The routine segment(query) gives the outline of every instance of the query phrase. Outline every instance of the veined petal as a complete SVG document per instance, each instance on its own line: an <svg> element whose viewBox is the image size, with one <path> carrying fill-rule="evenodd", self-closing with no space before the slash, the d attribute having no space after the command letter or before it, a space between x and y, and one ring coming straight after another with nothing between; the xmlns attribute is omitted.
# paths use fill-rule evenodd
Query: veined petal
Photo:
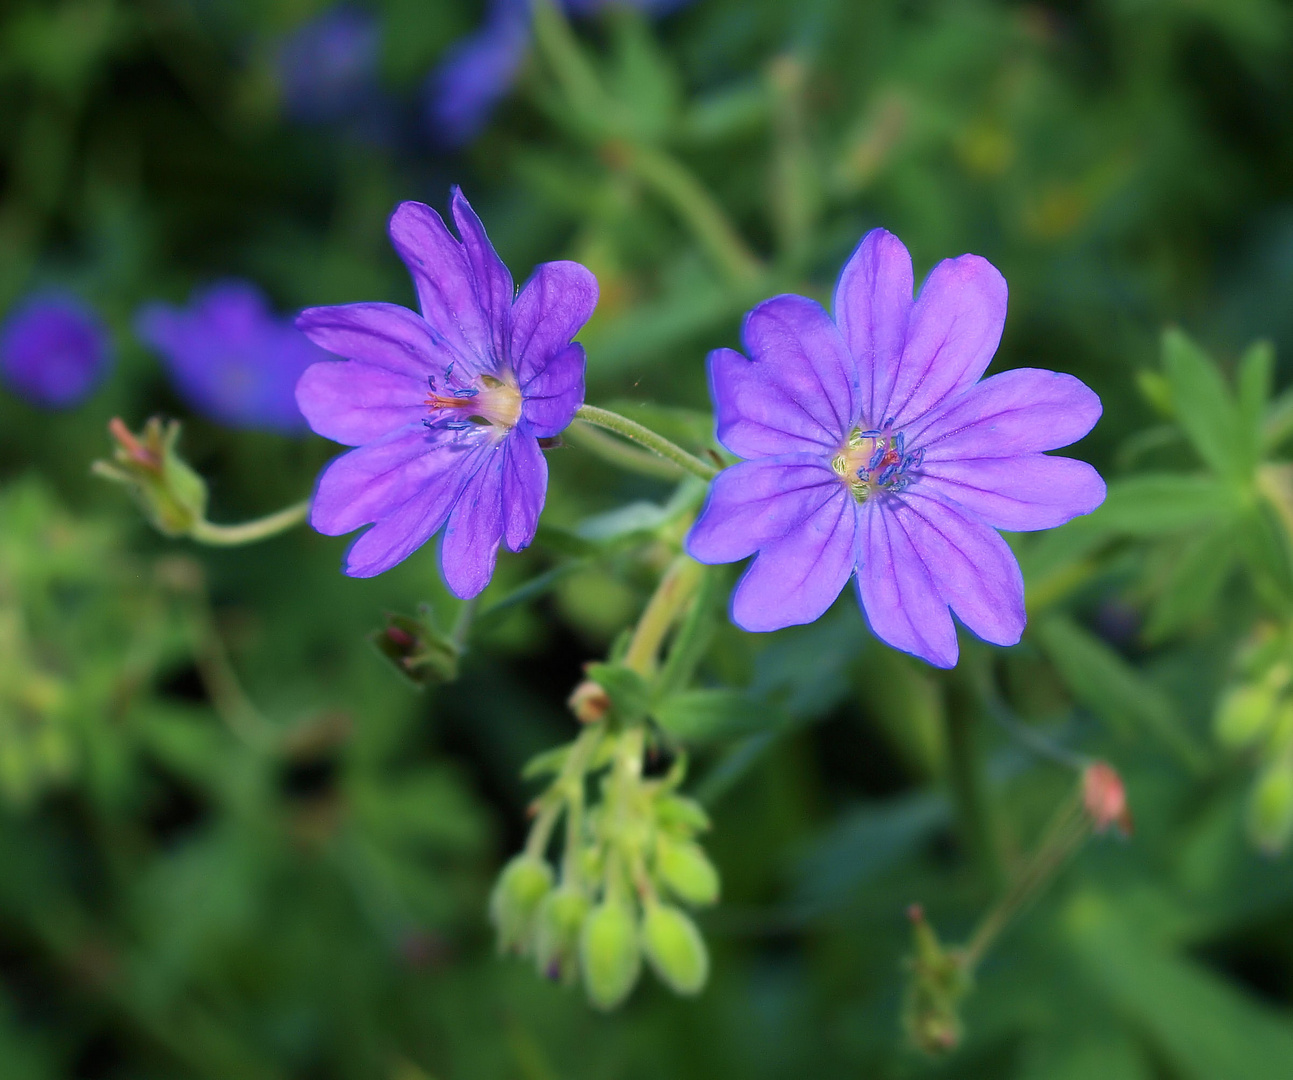
<svg viewBox="0 0 1293 1080"><path fill-rule="evenodd" d="M451 198L451 209L472 278L477 302L490 332L491 355L496 358L504 358L509 337L514 285L510 272L500 259L488 238L483 225L459 187L454 185Z"/></svg>
<svg viewBox="0 0 1293 1080"><path fill-rule="evenodd" d="M356 446L371 442L398 428L417 423L428 414L425 402L427 384L425 380L356 360L320 362L312 365L301 375L296 387L297 404L313 430L322 436L347 445Z"/></svg>
<svg viewBox="0 0 1293 1080"><path fill-rule="evenodd" d="M502 497L504 521L504 536L509 549L515 553L528 546L534 537L545 500L548 475L547 463L535 437L518 430L511 433L506 440L502 484Z"/></svg>
<svg viewBox="0 0 1293 1080"><path fill-rule="evenodd" d="M441 545L441 570L449 590L460 599L468 599L479 594L489 582L495 566L499 545L504 533L503 492L504 469L507 455L503 445L497 443L487 451L483 462L471 477L451 511Z"/></svg>
<svg viewBox="0 0 1293 1080"><path fill-rule="evenodd" d="M742 462L721 471L713 481L703 509L686 540L687 552L700 563L715 564L738 561L788 535L845 489L821 455L797 454Z"/></svg>
<svg viewBox="0 0 1293 1080"><path fill-rule="evenodd" d="M417 314L399 305L372 302L312 308L302 311L296 321L297 328L316 345L338 356L367 363L397 373L424 380L428 373L440 371L455 359L455 354L447 349L444 340Z"/></svg>
<svg viewBox="0 0 1293 1080"><path fill-rule="evenodd" d="M393 512L366 531L351 545L346 554L345 571L347 576L359 578L373 577L392 568L426 543L445 522L459 487L468 480L466 476L455 476L446 484L424 488Z"/></svg>
<svg viewBox="0 0 1293 1080"><path fill-rule="evenodd" d="M877 227L866 234L844 267L837 282L833 304L835 321L857 364L861 401L860 415L878 425L885 417L877 411L877 403L884 405L889 401L906 339L913 301L913 273L910 255L898 237Z"/></svg>
<svg viewBox="0 0 1293 1080"><path fill-rule="evenodd" d="M401 204L390 218L389 231L393 245L413 277L423 318L443 341L457 363L464 364L471 374L497 374L501 358L493 352L494 333L486 310L482 307L474 274L464 246L454 239L437 212L424 204L410 201Z"/></svg>
<svg viewBox="0 0 1293 1080"><path fill-rule="evenodd" d="M522 386L522 427L538 439L555 436L566 428L584 401L585 389L584 377L586 362L584 349L577 343L572 343L549 359L542 367L535 370L529 381Z"/></svg>
<svg viewBox="0 0 1293 1080"><path fill-rule="evenodd" d="M1018 643L1026 623L1023 578L1013 552L996 531L952 505L914 490L893 501L892 519L906 534L934 582L942 598L969 629L986 642L1006 646Z"/></svg>
<svg viewBox="0 0 1293 1080"><path fill-rule="evenodd" d="M715 403L718 439L733 453L748 458L803 452L829 452L842 445L858 416L858 385L856 365L837 328L820 305L804 297L787 294L762 302L747 315L742 334L749 359L727 348L711 352L708 363L712 397Z"/></svg>
<svg viewBox="0 0 1293 1080"><path fill-rule="evenodd" d="M994 528L1016 531L1030 531L1057 527L1077 516L1093 512L1105 499L1106 484L1091 465L1075 459L1027 453L1016 457L925 462L918 489L929 489L941 498L951 500Z"/></svg>
<svg viewBox="0 0 1293 1080"><path fill-rule="evenodd" d="M488 435L471 432L429 431L419 424L398 430L333 460L321 475L311 505L311 525L324 535L340 535L388 516L424 490L433 488L446 494L451 503L476 464L476 456L488 442Z"/></svg>
<svg viewBox="0 0 1293 1080"><path fill-rule="evenodd" d="M857 584L859 597L872 631L887 644L922 658L939 668L953 668L959 658L956 632L947 605L924 558L894 512L900 504L894 498L879 498L865 503L861 515L860 555Z"/></svg>
<svg viewBox="0 0 1293 1080"><path fill-rule="evenodd" d="M924 447L926 462L971 458L1010 457L1064 447L1088 433L1102 413L1099 397L1074 376L1040 369L1019 368L995 375L961 395L940 413L907 431L908 445Z"/></svg>
<svg viewBox="0 0 1293 1080"><path fill-rule="evenodd" d="M844 486L836 482L834 494L782 538L762 548L738 584L732 598L731 617L737 625L748 631L760 632L813 622L827 611L845 585L857 564L858 506Z"/></svg>
<svg viewBox="0 0 1293 1080"><path fill-rule="evenodd" d="M531 382L542 375L553 358L566 350L574 337L590 318L598 300L598 285L595 277L586 267L572 261L557 261L539 265L522 288L512 308L510 354L523 394L527 393Z"/></svg>
<svg viewBox="0 0 1293 1080"><path fill-rule="evenodd" d="M895 428L909 425L979 380L998 347L1006 316L1007 286L1001 274L981 256L965 255L939 263L928 276L913 306L906 339L890 397L878 413L868 419L877 424L881 422L880 412L897 418Z"/></svg>

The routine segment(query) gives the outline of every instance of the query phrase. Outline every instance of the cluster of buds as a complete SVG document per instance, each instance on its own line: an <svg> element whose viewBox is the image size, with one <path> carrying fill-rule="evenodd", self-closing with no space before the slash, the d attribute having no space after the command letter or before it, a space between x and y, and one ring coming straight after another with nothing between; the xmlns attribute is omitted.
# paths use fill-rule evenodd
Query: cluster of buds
<svg viewBox="0 0 1293 1080"><path fill-rule="evenodd" d="M168 537L187 536L205 519L208 493L205 481L179 455L176 449L181 427L177 421L164 422L158 417L148 420L139 436L132 433L122 420L115 418L109 423L109 432L116 443L112 462L97 460L92 467L96 475L125 486L151 524Z"/></svg>
<svg viewBox="0 0 1293 1080"><path fill-rule="evenodd" d="M556 773L550 787L535 803L535 821L527 848L504 868L493 892L491 910L501 950L532 958L541 974L555 981L582 982L591 1004L607 1011L621 1004L637 984L645 960L661 981L677 994L695 995L708 980L708 953L699 929L684 908L713 904L719 897L719 875L695 838L710 825L702 806L676 792L685 772L681 758L662 778L645 777L642 770L647 730L641 723L612 730L605 720L590 724L573 743L535 759L532 771ZM555 825L564 818L566 828L559 870L549 863L546 854ZM588 790L596 790L599 798L585 806Z"/></svg>
<svg viewBox="0 0 1293 1080"><path fill-rule="evenodd" d="M1258 774L1248 799L1247 828L1251 840L1260 850L1273 855L1285 850L1293 836L1293 628L1278 630L1266 629L1242 652L1239 664L1240 676L1219 699L1214 720L1216 739L1226 748L1248 754L1257 762Z"/></svg>

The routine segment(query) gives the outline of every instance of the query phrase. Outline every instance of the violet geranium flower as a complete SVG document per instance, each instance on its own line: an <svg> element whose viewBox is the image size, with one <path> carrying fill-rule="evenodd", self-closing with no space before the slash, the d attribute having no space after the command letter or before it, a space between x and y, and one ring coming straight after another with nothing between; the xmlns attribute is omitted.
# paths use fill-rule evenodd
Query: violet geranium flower
<svg viewBox="0 0 1293 1080"><path fill-rule="evenodd" d="M531 542L546 495L547 467L538 441L561 433L583 401L585 354L572 339L590 316L597 301L597 282L588 269L574 262L542 263L515 297L513 281L463 194L454 188L451 211L462 241L455 240L436 211L415 201L402 203L389 221L392 242L414 278L422 315L386 302L306 309L296 323L318 346L350 359L312 365L296 387L299 406L316 433L357 448L332 461L319 480L310 512L314 529L337 536L375 522L349 549L344 571L352 577L371 577L392 568L444 527L440 566L449 589L462 599L477 595L491 578L500 541L516 552Z"/></svg>
<svg viewBox="0 0 1293 1080"><path fill-rule="evenodd" d="M195 411L228 426L297 435L306 434L306 426L293 396L297 379L308 366L326 356L294 327L290 319L275 315L261 289L248 281L226 280L194 292L185 309L154 301L142 307L135 320L138 337L161 355L177 391Z"/></svg>
<svg viewBox="0 0 1293 1080"><path fill-rule="evenodd" d="M86 399L102 379L111 363L112 349L107 329L97 314L73 294L60 291L35 294L16 307L0 331L0 377L13 391L33 404L48 409L73 408Z"/></svg>
<svg viewBox="0 0 1293 1080"><path fill-rule="evenodd" d="M1091 465L1043 453L1085 436L1102 413L1098 396L1073 376L1035 369L1014 369L979 382L999 343L1006 313L1007 283L990 263L972 254L946 260L933 269L914 301L911 256L896 237L879 228L866 235L844 268L834 292L834 320L813 300L785 294L759 304L745 319L742 338L749 358L725 348L708 357L719 441L745 460L719 473L687 542L689 553L703 563L731 562L759 553L732 595L732 619L748 631L768 631L813 621L825 612L854 573L862 606L876 637L941 667L955 666L959 648L950 610L981 639L1004 646L1018 642L1025 624L1022 576L1014 555L995 529L1021 531L1051 528L1095 509L1104 499L1105 485Z"/></svg>

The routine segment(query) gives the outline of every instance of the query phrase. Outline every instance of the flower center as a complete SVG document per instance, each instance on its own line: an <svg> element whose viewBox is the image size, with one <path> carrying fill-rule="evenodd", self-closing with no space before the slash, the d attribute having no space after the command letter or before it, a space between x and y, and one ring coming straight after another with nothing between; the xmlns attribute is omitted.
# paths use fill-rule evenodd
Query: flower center
<svg viewBox="0 0 1293 1080"><path fill-rule="evenodd" d="M439 381L436 376L428 376L429 394L425 402L432 415L422 421L427 428L442 427L448 430L466 430L474 426L492 426L506 432L515 426L521 414L522 396L516 384L485 375L476 380L465 384L454 378L454 365L450 364Z"/></svg>
<svg viewBox="0 0 1293 1080"><path fill-rule="evenodd" d="M880 428L864 430L856 428L831 462L833 470L850 489L859 504L881 492L898 493L904 490L923 461L924 450L907 451L904 433L892 431L893 418L888 418Z"/></svg>

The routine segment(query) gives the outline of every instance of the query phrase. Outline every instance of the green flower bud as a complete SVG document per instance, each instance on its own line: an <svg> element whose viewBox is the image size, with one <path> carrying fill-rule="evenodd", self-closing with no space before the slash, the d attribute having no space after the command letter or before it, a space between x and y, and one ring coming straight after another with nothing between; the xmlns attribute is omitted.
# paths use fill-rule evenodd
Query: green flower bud
<svg viewBox="0 0 1293 1080"><path fill-rule="evenodd" d="M545 861L522 853L513 858L501 872L490 900L490 913L499 935L499 947L501 951L528 952L531 943L536 913L541 903L552 887L552 870Z"/></svg>
<svg viewBox="0 0 1293 1080"><path fill-rule="evenodd" d="M692 920L679 908L656 902L647 905L642 931L643 948L650 963L659 978L676 993L687 996L698 994L707 981L709 966L708 953L700 932Z"/></svg>
<svg viewBox="0 0 1293 1080"><path fill-rule="evenodd" d="M693 799L673 794L661 796L656 802L655 807L657 824L663 829L675 835L689 837L698 832L708 830L710 826L710 820L704 808Z"/></svg>
<svg viewBox="0 0 1293 1080"><path fill-rule="evenodd" d="M1233 688L1223 696L1218 705L1214 723L1215 736L1222 745L1234 749L1241 749L1255 743L1268 729L1275 715L1276 693L1270 686L1263 683L1240 686Z"/></svg>
<svg viewBox="0 0 1293 1080"><path fill-rule="evenodd" d="M553 980L571 981L575 975L580 931L589 910L589 901L581 891L567 886L548 893L541 904L536 917L535 938L535 957L539 973Z"/></svg>
<svg viewBox="0 0 1293 1080"><path fill-rule="evenodd" d="M1293 765L1287 762L1279 762L1266 770L1258 779L1250 795L1247 819L1248 833L1254 844L1269 854L1277 854L1285 848L1293 836Z"/></svg>
<svg viewBox="0 0 1293 1080"><path fill-rule="evenodd" d="M630 906L622 901L606 900L593 910L584 921L580 937L579 949L583 978L590 1002L598 1008L609 1011L623 1002L635 985L640 973L641 959L635 914Z"/></svg>
<svg viewBox="0 0 1293 1080"><path fill-rule="evenodd" d="M689 841L680 841L661 836L657 838L655 867L660 879L676 897L691 905L705 905L714 903L719 897L719 877L715 868L699 845Z"/></svg>
<svg viewBox="0 0 1293 1080"><path fill-rule="evenodd" d="M180 424L174 420L165 424L155 417L147 421L141 435L135 436L118 417L109 423L109 431L117 443L112 462L96 461L92 467L95 474L125 486L150 522L166 536L175 537L187 535L204 520L207 502L207 484L177 453L176 446L180 433Z"/></svg>

